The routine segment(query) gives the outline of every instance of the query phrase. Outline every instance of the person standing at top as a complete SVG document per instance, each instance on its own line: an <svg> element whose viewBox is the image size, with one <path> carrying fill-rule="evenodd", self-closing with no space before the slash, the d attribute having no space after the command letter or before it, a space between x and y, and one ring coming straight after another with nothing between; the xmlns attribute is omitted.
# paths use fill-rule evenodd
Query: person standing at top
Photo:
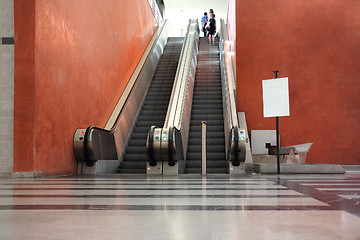
<svg viewBox="0 0 360 240"><path fill-rule="evenodd" d="M216 27L215 14L210 14L210 18L209 20L210 24L210 28L208 32L209 32L209 45L211 45L211 40L212 38L212 43L215 44L215 39Z"/></svg>
<svg viewBox="0 0 360 240"><path fill-rule="evenodd" d="M205 28L206 24L207 24L208 20L207 12L204 12L204 15L201 20L202 28L203 33L204 31L204 37L207 37L207 32Z"/></svg>
<svg viewBox="0 0 360 240"><path fill-rule="evenodd" d="M210 9L209 12L209 17L211 20L212 16L213 14L214 16L214 12L213 9Z"/></svg>

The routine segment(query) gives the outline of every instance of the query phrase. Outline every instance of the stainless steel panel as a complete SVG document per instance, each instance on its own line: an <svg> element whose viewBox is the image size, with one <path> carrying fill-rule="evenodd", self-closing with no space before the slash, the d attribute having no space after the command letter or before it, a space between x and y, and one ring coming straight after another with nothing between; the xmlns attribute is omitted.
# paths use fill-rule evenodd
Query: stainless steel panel
<svg viewBox="0 0 360 240"><path fill-rule="evenodd" d="M248 165L247 168L253 168L253 161L251 152L250 141L247 141L245 145L246 145L246 158L245 163ZM245 129L246 133L246 138L249 139L249 138L246 121L245 114L244 112L238 112L238 114L239 124L241 128Z"/></svg>
<svg viewBox="0 0 360 240"><path fill-rule="evenodd" d="M230 173L231 175L244 174L246 173L246 169L245 164L244 162L241 162L239 166L232 166L230 163Z"/></svg>
<svg viewBox="0 0 360 240"><path fill-rule="evenodd" d="M152 165L151 167L148 161L146 164L146 174L151 175L162 175L163 171L163 169L162 162L159 163L161 164L157 164L157 165L153 167Z"/></svg>
<svg viewBox="0 0 360 240"><path fill-rule="evenodd" d="M202 123L201 130L201 171L202 175L206 175L206 123Z"/></svg>
<svg viewBox="0 0 360 240"><path fill-rule="evenodd" d="M159 160L167 160L169 157L169 129L163 128L162 130L161 137L160 142L161 140L161 159Z"/></svg>
<svg viewBox="0 0 360 240"><path fill-rule="evenodd" d="M176 162L174 166L170 166L166 163L168 162L163 162L163 175L177 175L179 172L179 162Z"/></svg>
<svg viewBox="0 0 360 240"><path fill-rule="evenodd" d="M83 162L86 161L84 145L85 135L86 129L77 129L74 134L73 143L73 149L76 161L81 161Z"/></svg>
<svg viewBox="0 0 360 240"><path fill-rule="evenodd" d="M199 33L198 22L197 20L189 20L188 28L181 54L173 88L167 113L164 128L175 127L180 133L182 140L182 154L186 159L187 146L191 112L195 74L197 63Z"/></svg>
<svg viewBox="0 0 360 240"><path fill-rule="evenodd" d="M161 164L162 160L161 136L162 136L162 128L155 128L154 133L153 142L153 146L154 158L156 162Z"/></svg>

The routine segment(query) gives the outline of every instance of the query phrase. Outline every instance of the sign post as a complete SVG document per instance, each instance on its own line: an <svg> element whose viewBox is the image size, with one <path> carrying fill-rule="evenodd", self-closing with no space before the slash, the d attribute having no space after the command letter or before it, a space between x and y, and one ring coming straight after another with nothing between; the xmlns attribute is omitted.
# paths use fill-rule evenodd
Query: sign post
<svg viewBox="0 0 360 240"><path fill-rule="evenodd" d="M275 75L275 79L264 80L262 81L263 93L263 103L264 117L276 117L276 131L277 153L277 174L280 174L280 147L279 124L279 116L290 116L289 101L288 78L278 78L277 74L280 71L273 71Z"/></svg>
<svg viewBox="0 0 360 240"><path fill-rule="evenodd" d="M279 130L279 118L280 117L276 116L276 134L277 150L277 174L280 174L280 147ZM278 79L277 74L279 71L273 71L275 75L274 79Z"/></svg>

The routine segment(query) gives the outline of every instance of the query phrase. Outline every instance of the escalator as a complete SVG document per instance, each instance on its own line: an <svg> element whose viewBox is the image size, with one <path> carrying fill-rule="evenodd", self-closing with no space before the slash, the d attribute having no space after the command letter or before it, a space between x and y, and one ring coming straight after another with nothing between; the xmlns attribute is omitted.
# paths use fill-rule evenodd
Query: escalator
<svg viewBox="0 0 360 240"><path fill-rule="evenodd" d="M146 137L152 125L161 126L165 123L164 122L172 89L184 38L169 38L164 50L163 54L160 58L144 102L131 134L130 138L122 156L122 160L116 172L119 173L144 174L146 173L146 156L145 152L146 148Z"/></svg>
<svg viewBox="0 0 360 240"><path fill-rule="evenodd" d="M232 50L227 46L225 50L225 44L229 45L233 42L228 40L227 29L223 20L220 21L221 27L221 33L216 45L209 45L207 38L199 38L198 20L189 20L188 30L185 39L168 109L163 127L152 126L148 134L146 145L147 167L147 174L156 174L171 175L184 173L193 174L245 174L246 147L248 147L247 132L244 126L240 126L236 110L236 82L232 60L224 53ZM206 131L202 131L202 125L206 125Z"/></svg>
<svg viewBox="0 0 360 240"><path fill-rule="evenodd" d="M227 172L226 163L225 145L224 122L223 112L222 93L221 78L219 48L218 44L213 45L209 45L207 38L200 38L199 43L199 47L198 60L195 78L189 135L185 173L201 173L201 121L207 121L207 135L206 160L206 173L224 174Z"/></svg>
<svg viewBox="0 0 360 240"><path fill-rule="evenodd" d="M245 174L244 166L246 153L247 134L245 129L240 127L236 111L236 87L233 69L225 63L225 40L224 35L226 28L221 20L223 32L220 36L219 44L209 46L207 38L199 38L199 28L197 20L189 20L187 31L185 38L168 38L168 25L167 21L156 30L107 123L104 128L93 126L86 128L79 128L75 131L73 143L75 158L78 162L78 174L120 173L131 174L155 174L172 175L186 173L204 174L202 161L206 158L206 174ZM206 122L206 153L201 153L202 147L201 127L202 122Z"/></svg>

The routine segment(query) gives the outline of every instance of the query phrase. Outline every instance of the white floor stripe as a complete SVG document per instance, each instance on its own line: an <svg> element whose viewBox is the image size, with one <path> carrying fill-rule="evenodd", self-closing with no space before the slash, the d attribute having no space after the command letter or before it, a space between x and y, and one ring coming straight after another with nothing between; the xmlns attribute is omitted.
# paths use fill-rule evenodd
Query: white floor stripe
<svg viewBox="0 0 360 240"><path fill-rule="evenodd" d="M360 188L314 188L321 191L360 191Z"/></svg>
<svg viewBox="0 0 360 240"><path fill-rule="evenodd" d="M318 183L325 182L345 182L343 183L350 182L359 182L359 180L349 180L333 179L310 179L312 180L304 179L294 179L290 180L287 181L291 182L320 182Z"/></svg>
<svg viewBox="0 0 360 240"><path fill-rule="evenodd" d="M18 181L22 181L26 182L31 181L61 181L59 182L66 181L82 181L86 180L91 181L173 181L177 182L186 181L224 181L229 182L250 181L270 181L263 178L262 179L258 178L205 178L207 177L200 178L202 177L196 178L183 178L175 176L176 177L158 176L160 177L138 178L104 178L99 177L97 178L46 178L32 179L34 178L28 179L8 179L14 182Z"/></svg>
<svg viewBox="0 0 360 240"><path fill-rule="evenodd" d="M165 182L172 183L203 183L201 182L208 183L241 183L256 182L254 183L261 182L267 182L271 183L274 182L269 180L263 179L255 179L251 178L249 179L58 179L60 180L54 179L43 179L39 180L31 179L18 179L5 181L1 181L1 183L25 183L29 182L38 183L55 182L59 183L72 182L82 183L83 182L95 183L100 182L120 182L127 183L131 182L136 183L149 183L147 182L161 183Z"/></svg>
<svg viewBox="0 0 360 240"><path fill-rule="evenodd" d="M187 182L181 181L176 182L174 181L45 181L37 182L39 181L33 182L35 181L17 182L1 182L0 186L2 186L2 184L14 184L12 185L21 184L27 185L34 184L52 184L56 185L65 184L105 184L103 185L110 184L120 184L118 185L125 184L165 184L163 185L170 184L196 184L200 185L211 184L228 185L235 184L263 184L274 185L274 182L263 180L265 181L236 181L238 182L233 181L229 182L209 181L201 182L203 181L185 181Z"/></svg>
<svg viewBox="0 0 360 240"><path fill-rule="evenodd" d="M349 185L360 186L360 183L302 183L299 185L310 186L314 185L323 186L347 186Z"/></svg>
<svg viewBox="0 0 360 240"><path fill-rule="evenodd" d="M213 205L221 205L226 206L231 205L239 205L276 206L329 206L326 204L312 198L270 198L266 199L262 198L225 198L227 199L219 198L147 198L0 198L0 205L198 205L202 206Z"/></svg>
<svg viewBox="0 0 360 240"><path fill-rule="evenodd" d="M217 195L267 195L271 196L282 195L304 195L292 190L159 190L97 190L32 190L28 190L1 190L0 195L7 195L12 194L25 195L29 194L46 195L60 194L73 195L212 195L210 194Z"/></svg>
<svg viewBox="0 0 360 240"><path fill-rule="evenodd" d="M349 199L360 199L360 195L338 195L338 196Z"/></svg>
<svg viewBox="0 0 360 240"><path fill-rule="evenodd" d="M30 185L18 185L14 184L14 185L10 187L17 188L84 188L85 191L87 187L88 188L127 188L125 189L134 188L132 189L147 188L157 189L172 188L180 189L187 188L199 188L199 190L204 189L211 189L216 190L216 188L220 188L223 190L228 188L233 189L231 188L248 189L272 189L277 188L281 189L286 187L279 185L256 185L252 184L242 185L220 184L212 185L203 184L193 185L180 185L182 184L174 185L153 185L150 183L146 185L124 185L120 184L112 185L71 185L38 185L34 184ZM0 190L6 188L10 188L8 186L0 185Z"/></svg>

